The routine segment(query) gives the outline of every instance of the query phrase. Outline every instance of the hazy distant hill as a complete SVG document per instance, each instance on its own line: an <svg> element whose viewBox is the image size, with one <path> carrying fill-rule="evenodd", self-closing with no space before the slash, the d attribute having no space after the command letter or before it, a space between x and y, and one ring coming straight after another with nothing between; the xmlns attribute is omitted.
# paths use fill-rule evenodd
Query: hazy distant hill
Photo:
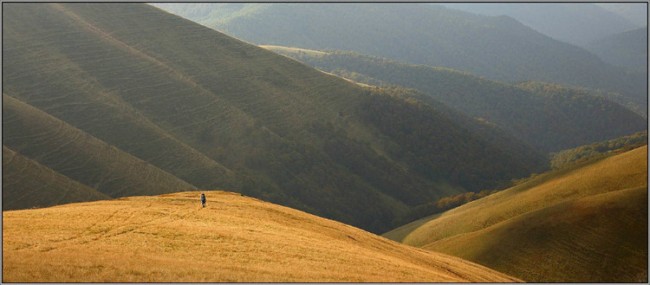
<svg viewBox="0 0 650 285"><path fill-rule="evenodd" d="M384 57L409 63L448 67L496 80L512 82L533 80L580 86L622 93L626 100L644 109L647 104L647 76L631 73L605 63L594 55L581 48L548 37L506 16L493 17L483 16L430 4L388 4L384 3L348 4L283 4L205 4L201 8L207 10L197 16L190 4L160 4L159 6L239 38L256 44L288 46L322 50L348 50L370 55Z"/></svg>
<svg viewBox="0 0 650 285"><path fill-rule="evenodd" d="M602 3L596 3L594 4L602 8L618 15L624 18L640 27L647 26L648 22L648 13L647 15L648 4L644 2L624 2L620 3L614 2L606 2Z"/></svg>
<svg viewBox="0 0 650 285"><path fill-rule="evenodd" d="M365 56L350 52L320 52L271 46L264 46L279 53L289 56L325 71L330 72L364 83L382 85L391 84L414 88L436 100L456 109L473 118L479 118L489 124L494 124L540 150L546 152L552 152L630 134L647 128L646 120L617 104L596 95L603 95L615 100L620 99L613 94L603 94L589 90L575 89L549 84L531 82L513 85L488 80L453 70L426 66L405 64L382 58Z"/></svg>
<svg viewBox="0 0 650 285"><path fill-rule="evenodd" d="M648 218L647 145L633 150L588 163L543 174L511 188L472 202L438 215L422 219L384 234L391 239L438 252L452 254L490 267L523 279L529 282L648 282Z"/></svg>
<svg viewBox="0 0 650 285"><path fill-rule="evenodd" d="M599 39L589 43L587 48L592 52L600 57L608 63L619 66L644 74L647 72L647 57L648 53L647 40L648 31L646 27L633 30L620 33Z"/></svg>
<svg viewBox="0 0 650 285"><path fill-rule="evenodd" d="M525 25L552 38L583 47L595 40L608 36L640 27L629 20L594 3L445 3L444 6L451 8L482 15L495 16L505 15L513 18Z"/></svg>
<svg viewBox="0 0 650 285"><path fill-rule="evenodd" d="M144 4L100 4L4 3L3 11L3 146L65 177L112 197L158 194L195 188L223 188L272 201L374 231L382 231L392 226L393 220L408 212L411 207L450 194L496 187L513 178L526 176L548 166L534 149L515 141L508 144L497 143L511 140L508 136L494 135L490 138L472 131L478 128L489 134L489 128L441 107L422 103L413 92L367 88L321 72L290 59L235 39ZM35 206L22 201L3 201L24 207ZM13 184L11 180L3 179L3 186ZM14 193L27 190L15 186Z"/></svg>
<svg viewBox="0 0 650 285"><path fill-rule="evenodd" d="M109 201L80 203L41 209L3 212L3 282L229 282L512 282L520 280L465 260L444 254L423 251L397 243L356 228L299 211L229 192L217 191L205 191L208 201L207 207L202 209L196 198L200 192L195 191L156 196L123 198Z"/></svg>

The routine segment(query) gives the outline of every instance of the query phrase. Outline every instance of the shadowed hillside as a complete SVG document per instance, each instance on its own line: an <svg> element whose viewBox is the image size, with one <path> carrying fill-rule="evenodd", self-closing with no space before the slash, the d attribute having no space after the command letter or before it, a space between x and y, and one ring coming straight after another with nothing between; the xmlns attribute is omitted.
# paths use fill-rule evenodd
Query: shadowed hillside
<svg viewBox="0 0 650 285"><path fill-rule="evenodd" d="M274 46L263 46L269 49L293 58L322 70L364 83L382 86L392 84L416 89L433 98L434 102L441 102L469 116L497 126L539 150L546 152L557 151L603 140L630 134L647 128L646 120L610 100L624 103L618 94L605 93L584 89L570 88L553 84L530 82L513 85L489 80L450 69L400 63L389 59L366 56L351 52L337 51L326 52ZM642 115L645 109L636 111Z"/></svg>
<svg viewBox="0 0 650 285"><path fill-rule="evenodd" d="M443 254L429 252L400 244L344 224L321 218L288 208L227 192L209 191L207 207L202 209L198 200L199 192L187 192L148 197L133 197L107 201L80 203L35 210L3 211L3 282L512 282L516 279L470 262Z"/></svg>
<svg viewBox="0 0 650 285"><path fill-rule="evenodd" d="M607 64L586 50L551 38L507 16L483 16L423 3L307 3L245 4L203 3L203 13L198 13L191 3L158 4L158 6L234 36L256 44L288 46L321 50L347 50L409 63L452 68L495 80L514 82L535 80L604 90L623 94L626 101L643 109L647 106L647 74L629 73L622 69ZM601 18L590 18L586 25L592 30ZM550 16L543 19L549 22L554 22Z"/></svg>
<svg viewBox="0 0 650 285"><path fill-rule="evenodd" d="M593 162L541 175L522 184L464 205L439 215L426 218L384 234L386 237L426 249L447 253L462 257L532 282L647 282L647 232L647 198L647 145L630 151Z"/></svg>
<svg viewBox="0 0 650 285"><path fill-rule="evenodd" d="M69 178L112 197L157 194L193 189L228 189L378 232L394 227L394 221L418 204L448 195L494 187L544 168L548 164L530 147L514 142L516 153L495 142L511 140L500 133L488 139L472 130L489 129L467 119L449 118L449 112L423 104L414 92L366 88L320 71L144 4L68 3L8 3L3 5L3 127L3 144L13 151ZM24 208L35 205L14 203Z"/></svg>
<svg viewBox="0 0 650 285"><path fill-rule="evenodd" d="M36 162L76 182L80 182L93 189L111 197L140 194L176 192L180 189L193 189L191 185L147 163L101 141L45 113L7 95L3 95L3 145L25 157L30 157ZM14 175L28 175L32 171L41 168L3 169L3 192L26 192L30 189L22 189L21 185L14 185ZM19 199L3 199L3 206L8 205L7 209L35 206L32 196L39 196L39 190ZM11 157L3 157L3 162L10 163ZM44 192L50 191L46 188ZM33 182L38 183L39 179Z"/></svg>
<svg viewBox="0 0 650 285"><path fill-rule="evenodd" d="M3 172L2 199L3 203L2 208L4 210L27 208L32 206L41 207L54 205L63 203L109 199L110 197L91 188L83 184L79 183L15 152L3 145L3 162L2 166Z"/></svg>

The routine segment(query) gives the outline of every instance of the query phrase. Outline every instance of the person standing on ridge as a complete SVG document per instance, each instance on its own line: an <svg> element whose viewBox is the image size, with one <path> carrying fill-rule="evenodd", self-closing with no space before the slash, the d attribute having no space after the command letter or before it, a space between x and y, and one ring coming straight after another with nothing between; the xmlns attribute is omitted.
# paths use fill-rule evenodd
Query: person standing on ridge
<svg viewBox="0 0 650 285"><path fill-rule="evenodd" d="M201 193L201 199L202 207L205 207L206 205L206 197L204 193Z"/></svg>

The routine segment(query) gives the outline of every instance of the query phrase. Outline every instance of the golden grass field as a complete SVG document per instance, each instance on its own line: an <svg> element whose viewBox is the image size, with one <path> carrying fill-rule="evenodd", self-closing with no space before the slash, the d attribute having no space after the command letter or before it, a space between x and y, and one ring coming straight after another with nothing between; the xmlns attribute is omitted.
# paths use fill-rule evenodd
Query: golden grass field
<svg viewBox="0 0 650 285"><path fill-rule="evenodd" d="M198 197L200 193L195 191L153 196L142 196L103 201L70 204L47 208L3 212L3 282L260 282L269 281L292 282L296 281L307 282L325 281L336 282L403 282L510 282L519 280L465 260L404 245L344 224L230 192L212 191L205 192L208 198L207 208L201 208Z"/></svg>
<svg viewBox="0 0 650 285"><path fill-rule="evenodd" d="M543 282L647 282L647 225L648 221L647 170L647 145L639 148L585 165L576 169L547 173L520 185L472 202L444 213L417 221L394 230L383 235L395 240L434 251L447 253L479 263L528 281Z"/></svg>

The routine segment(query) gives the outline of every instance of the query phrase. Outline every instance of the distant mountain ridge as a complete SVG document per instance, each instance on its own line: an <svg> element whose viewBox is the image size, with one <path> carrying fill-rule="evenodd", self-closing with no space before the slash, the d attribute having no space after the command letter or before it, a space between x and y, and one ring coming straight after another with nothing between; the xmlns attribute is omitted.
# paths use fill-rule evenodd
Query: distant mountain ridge
<svg viewBox="0 0 650 285"><path fill-rule="evenodd" d="M635 23L594 3L446 3L441 5L450 8L487 16L498 16L505 15L513 18L525 25L548 36L561 41L584 47L589 43L595 40L626 31L639 28Z"/></svg>
<svg viewBox="0 0 650 285"><path fill-rule="evenodd" d="M113 198L134 195L152 195L194 189L224 188L302 210L376 232L385 230L414 206L446 195L497 187L511 180L548 167L548 162L536 150L515 141L510 142L516 153L496 142L511 140L504 134L480 135L475 130L489 133L490 126L481 126L469 118L422 102L413 91L365 88L246 43L144 4L68 3L5 3L3 9L3 147L53 171L17 173L21 170L8 156L3 158L3 176L18 180L3 179L3 199L3 204L12 209L49 205L35 203L28 196L41 194L25 187L25 179L43 181L43 172L52 177L66 176L71 184L82 184ZM54 191L47 196L61 203L67 202L65 193Z"/></svg>
<svg viewBox="0 0 650 285"><path fill-rule="evenodd" d="M192 4L156 4L161 7L231 35L256 44L287 46L320 50L347 50L369 55L383 57L408 63L451 68L495 80L511 82L528 81L543 81L620 93L625 100L643 110L647 109L647 75L632 73L605 63L594 55L579 47L555 40L536 31L507 16L491 17L450 9L437 5L408 3L396 4L381 3L305 4L278 3L274 4L205 4L200 8L206 11L199 18L188 12L193 9Z"/></svg>

